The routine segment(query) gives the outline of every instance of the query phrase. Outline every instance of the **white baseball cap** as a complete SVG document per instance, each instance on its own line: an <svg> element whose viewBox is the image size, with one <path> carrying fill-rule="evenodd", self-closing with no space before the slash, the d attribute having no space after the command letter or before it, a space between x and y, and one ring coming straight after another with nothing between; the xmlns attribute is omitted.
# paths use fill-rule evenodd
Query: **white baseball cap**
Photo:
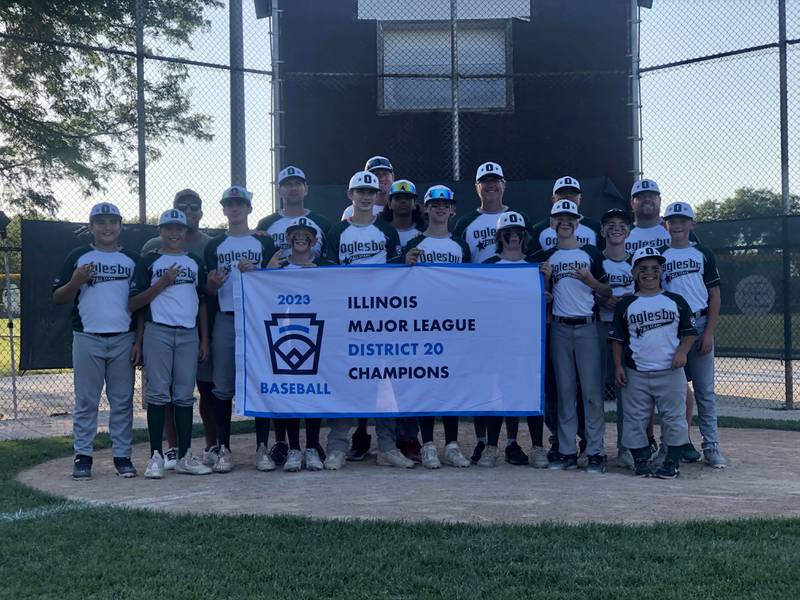
<svg viewBox="0 0 800 600"><path fill-rule="evenodd" d="M581 219L582 217L576 203L565 199L555 202L551 208L550 215L554 216L562 214L569 214Z"/></svg>
<svg viewBox="0 0 800 600"><path fill-rule="evenodd" d="M300 179L304 182L306 181L306 177L304 173L300 168L293 166L288 166L279 172L278 177L278 184L280 184L287 179L292 178L296 178Z"/></svg>
<svg viewBox="0 0 800 600"><path fill-rule="evenodd" d="M695 216L692 206L687 203L682 201L677 201L669 204L665 209L663 218L666 220L672 217L685 217L693 220Z"/></svg>
<svg viewBox="0 0 800 600"><path fill-rule="evenodd" d="M160 216L158 225L161 226L169 224L176 224L184 226L188 226L185 214L180 210L174 208L164 211Z"/></svg>
<svg viewBox="0 0 800 600"><path fill-rule="evenodd" d="M665 258L658 250L651 246L645 246L635 251L632 261L632 267L636 265L638 261L650 258L656 259L660 264L664 264L667 260Z"/></svg>
<svg viewBox="0 0 800 600"><path fill-rule="evenodd" d="M486 162L479 166L476 173L476 183L485 177L492 176L499 178L504 178L502 167L498 163L490 162Z"/></svg>
<svg viewBox="0 0 800 600"><path fill-rule="evenodd" d="M513 211L507 211L498 218L496 230L498 231L509 228L516 227L520 227L525 228L526 225L524 217L520 213Z"/></svg>
<svg viewBox="0 0 800 600"><path fill-rule="evenodd" d="M651 192L660 194L660 190L657 182L651 179L643 179L635 182L632 187L631 192L631 199L637 194L641 192Z"/></svg>
<svg viewBox="0 0 800 600"><path fill-rule="evenodd" d="M351 178L349 182L348 190L359 189L366 189L379 190L379 183L376 175L368 171L357 171Z"/></svg>
<svg viewBox="0 0 800 600"><path fill-rule="evenodd" d="M91 209L90 214L90 220L97 216L115 216L121 218L121 214L117 206L111 203L106 202L102 202L94 205Z"/></svg>
<svg viewBox="0 0 800 600"><path fill-rule="evenodd" d="M225 200L237 199L241 199L252 205L252 193L242 186L232 186L223 192L220 202L224 204Z"/></svg>
<svg viewBox="0 0 800 600"><path fill-rule="evenodd" d="M306 217L299 217L292 220L289 224L286 229L286 235L288 236L290 232L291 232L297 229L305 229L311 231L316 237L317 231L313 224L312 220Z"/></svg>
<svg viewBox="0 0 800 600"><path fill-rule="evenodd" d="M577 189L580 193L581 188L578 180L571 176L565 176L556 180L552 192L554 194L559 190L563 188L569 187Z"/></svg>

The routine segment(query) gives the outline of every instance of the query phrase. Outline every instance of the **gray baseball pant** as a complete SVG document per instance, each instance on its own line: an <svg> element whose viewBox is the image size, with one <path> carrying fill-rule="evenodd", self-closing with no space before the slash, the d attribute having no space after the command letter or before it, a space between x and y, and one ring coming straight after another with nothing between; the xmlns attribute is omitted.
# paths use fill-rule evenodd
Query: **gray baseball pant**
<svg viewBox="0 0 800 600"><path fill-rule="evenodd" d="M703 439L703 447L714 445L719 442L717 425L717 398L714 385L715 375L715 359L713 345L711 351L703 356L699 352L700 337L704 332L707 322L707 316L696 318L695 326L698 331L698 338L692 346L687 356L686 376L691 380L697 408L699 428Z"/></svg>
<svg viewBox="0 0 800 600"><path fill-rule="evenodd" d="M236 375L235 358L235 339L234 316L223 313L218 313L215 318L213 332L213 341L211 348L214 387L212 391L215 397L221 400L228 401L235 396L235 379Z"/></svg>
<svg viewBox="0 0 800 600"><path fill-rule="evenodd" d="M330 430L328 435L326 451L329 454L334 451L341 451L347 453L348 447L350 430L353 425L353 419L328 419ZM377 418L375 427L378 440L378 448L380 452L388 452L396 447L396 419L392 418Z"/></svg>
<svg viewBox="0 0 800 600"><path fill-rule="evenodd" d="M626 367L627 382L621 391L624 413L623 445L627 448L639 449L649 446L646 430L654 404L658 410L661 426L661 439L668 446L680 446L689 443L688 426L685 417L685 403L686 379L682 369L671 369L656 371L638 371Z"/></svg>
<svg viewBox="0 0 800 600"><path fill-rule="evenodd" d="M598 321L597 323L600 348L601 364L603 372L604 400L605 402L605 387L609 385L614 385L615 374L615 369L611 349L611 344L608 340L608 334L611 328L611 322ZM616 403L617 445L618 450L623 451L628 449L622 443L623 427L623 407L620 390L614 386Z"/></svg>
<svg viewBox="0 0 800 600"><path fill-rule="evenodd" d="M75 402L73 416L74 454L93 456L93 442L97 433L98 408L104 384L110 408L109 431L112 443L112 455L116 458L131 458L132 448L134 366L130 357L131 349L135 340L135 333L129 332L106 337L82 332L73 332L73 343L72 350Z"/></svg>
<svg viewBox="0 0 800 600"><path fill-rule="evenodd" d="M576 437L578 429L577 398L577 380L580 379L585 415L585 424L588 455L604 455L604 407L601 363L598 353L598 330L594 322L581 325L568 325L554 320L551 327L551 355L556 379L558 402L558 425L559 451L563 454L577 454Z"/></svg>
<svg viewBox="0 0 800 600"><path fill-rule="evenodd" d="M148 321L145 325L143 345L144 367L147 377L146 399L149 404L162 405L173 403L177 406L192 406L195 400L194 396L199 342L197 327L189 329L168 326Z"/></svg>

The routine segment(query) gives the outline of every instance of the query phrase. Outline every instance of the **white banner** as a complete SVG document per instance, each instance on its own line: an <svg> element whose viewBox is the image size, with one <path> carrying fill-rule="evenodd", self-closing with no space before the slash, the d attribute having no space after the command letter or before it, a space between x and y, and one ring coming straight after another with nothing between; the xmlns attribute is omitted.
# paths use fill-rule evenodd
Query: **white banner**
<svg viewBox="0 0 800 600"><path fill-rule="evenodd" d="M542 280L537 265L527 263L516 265L359 266L261 270L238 275L234 287L236 339L236 410L239 415L271 417L374 417L428 415L540 415L543 409L544 306Z"/></svg>

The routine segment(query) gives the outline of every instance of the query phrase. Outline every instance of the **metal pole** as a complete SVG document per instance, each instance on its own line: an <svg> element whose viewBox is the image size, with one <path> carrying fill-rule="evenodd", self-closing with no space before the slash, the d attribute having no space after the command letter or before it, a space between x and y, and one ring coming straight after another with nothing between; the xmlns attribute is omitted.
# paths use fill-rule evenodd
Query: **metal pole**
<svg viewBox="0 0 800 600"><path fill-rule="evenodd" d="M9 337L11 360L10 364L11 370L12 396L13 416L14 420L18 418L17 370L16 365L15 346L13 316L11 311L10 292L11 279L7 233L4 228L0 233L2 237L3 250L5 267L5 278L4 291L5 299L4 304L8 317L8 321L7 325Z"/></svg>
<svg viewBox="0 0 800 600"><path fill-rule="evenodd" d="M229 26L230 72L230 83L231 163L231 185L247 186L246 170L245 106L244 97L243 23L242 10L242 0L231 0L229 4Z"/></svg>
<svg viewBox="0 0 800 600"><path fill-rule="evenodd" d="M785 408L793 409L792 323L791 298L790 282L791 272L790 265L791 259L788 217L790 212L789 173L788 115L787 56L786 23L786 0L778 0L779 14L779 40L780 116L781 172L781 190L783 205L783 289L784 321L784 355L785 377Z"/></svg>
<svg viewBox="0 0 800 600"><path fill-rule="evenodd" d="M144 25L146 8L145 4L146 0L136 0L135 8L136 34L136 56L137 90L136 102L137 108L137 142L138 164L138 188L139 222L146 223L146 149L145 129L146 125L145 116L145 94L144 85L145 81L144 70Z"/></svg>
<svg viewBox="0 0 800 600"><path fill-rule="evenodd" d="M640 60L640 10L637 0L629 0L629 29L630 51L629 101L631 124L632 162L631 172L634 180L642 179L642 162L641 97Z"/></svg>
<svg viewBox="0 0 800 600"><path fill-rule="evenodd" d="M274 185L273 192L273 210L279 209L276 200L278 196L277 175L283 165L283 129L282 124L283 114L282 91L282 75L280 55L280 20L282 11L279 7L279 0L273 0L270 36L272 76L272 92L271 96L272 110L272 121L273 181Z"/></svg>
<svg viewBox="0 0 800 600"><path fill-rule="evenodd" d="M459 123L460 119L459 110L459 91L458 68L457 18L457 0L451 0L450 5L451 35L451 99L452 109L451 113L452 145L452 172L454 181L460 181L460 138Z"/></svg>

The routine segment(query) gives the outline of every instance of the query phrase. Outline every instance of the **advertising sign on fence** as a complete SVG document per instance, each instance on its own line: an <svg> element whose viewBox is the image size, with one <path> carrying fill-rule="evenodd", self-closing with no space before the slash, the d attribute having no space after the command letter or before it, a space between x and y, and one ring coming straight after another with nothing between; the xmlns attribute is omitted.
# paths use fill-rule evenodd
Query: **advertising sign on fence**
<svg viewBox="0 0 800 600"><path fill-rule="evenodd" d="M541 276L536 265L361 266L263 270L243 274L234 282L236 323L236 410L239 415L277 417L375 417L423 415L542 415L544 306Z"/></svg>

